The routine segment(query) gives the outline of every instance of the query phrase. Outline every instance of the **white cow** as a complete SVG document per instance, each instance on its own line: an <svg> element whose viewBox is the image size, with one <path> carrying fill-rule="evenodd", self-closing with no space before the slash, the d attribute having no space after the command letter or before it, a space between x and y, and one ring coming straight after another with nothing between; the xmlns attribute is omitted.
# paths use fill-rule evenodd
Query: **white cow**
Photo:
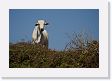
<svg viewBox="0 0 112 81"><path fill-rule="evenodd" d="M38 20L36 24L35 23L35 27L32 34L32 43L35 44L40 44L45 46L48 47L48 34L46 30L45 29L45 25L49 25L48 24L45 20Z"/></svg>

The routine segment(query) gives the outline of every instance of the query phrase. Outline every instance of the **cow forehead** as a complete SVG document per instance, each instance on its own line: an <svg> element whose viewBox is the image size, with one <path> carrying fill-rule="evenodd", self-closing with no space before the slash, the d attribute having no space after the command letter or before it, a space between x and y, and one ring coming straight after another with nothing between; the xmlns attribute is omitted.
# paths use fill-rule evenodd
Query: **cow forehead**
<svg viewBox="0 0 112 81"><path fill-rule="evenodd" d="M45 20L38 20L39 25L40 24L44 24L45 22Z"/></svg>

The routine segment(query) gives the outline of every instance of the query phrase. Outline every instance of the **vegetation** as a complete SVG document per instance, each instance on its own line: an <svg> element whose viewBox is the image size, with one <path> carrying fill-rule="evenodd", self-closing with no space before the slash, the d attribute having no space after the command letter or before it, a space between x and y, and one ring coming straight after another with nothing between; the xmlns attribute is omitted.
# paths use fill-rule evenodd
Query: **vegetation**
<svg viewBox="0 0 112 81"><path fill-rule="evenodd" d="M99 42L95 40L92 40L88 39L82 35L80 34L74 34L70 40L70 41L66 46L64 50L60 51L52 50L40 45L34 45L29 42L19 42L15 44L11 43L10 42L9 49L9 67L12 68L98 68L99 66Z"/></svg>

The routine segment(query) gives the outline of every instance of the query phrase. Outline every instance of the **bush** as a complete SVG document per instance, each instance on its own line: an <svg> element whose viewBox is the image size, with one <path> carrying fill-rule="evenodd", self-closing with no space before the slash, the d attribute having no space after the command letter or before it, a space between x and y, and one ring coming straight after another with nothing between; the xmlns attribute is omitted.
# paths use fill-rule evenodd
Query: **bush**
<svg viewBox="0 0 112 81"><path fill-rule="evenodd" d="M63 51L58 51L50 49L47 48L40 45L34 45L30 43L24 42L19 42L15 44L12 44L12 42L9 46L9 67L12 68L98 68L99 66L99 42L95 40L89 40L85 38L83 37L85 36L77 35L75 34L72 40L68 43Z"/></svg>

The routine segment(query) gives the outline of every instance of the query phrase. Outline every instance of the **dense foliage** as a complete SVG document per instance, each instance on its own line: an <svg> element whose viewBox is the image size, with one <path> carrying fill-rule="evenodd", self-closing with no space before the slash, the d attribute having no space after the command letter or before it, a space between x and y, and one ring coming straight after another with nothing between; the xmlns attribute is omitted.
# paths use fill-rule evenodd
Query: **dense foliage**
<svg viewBox="0 0 112 81"><path fill-rule="evenodd" d="M78 36L73 37L73 39L67 45L63 51L58 51L50 49L47 48L40 45L34 45L30 43L26 42L19 42L15 44L10 44L9 47L9 67L12 68L98 68L99 66L99 45L98 41L92 40L91 41L89 40L82 39L82 37L77 35Z"/></svg>

